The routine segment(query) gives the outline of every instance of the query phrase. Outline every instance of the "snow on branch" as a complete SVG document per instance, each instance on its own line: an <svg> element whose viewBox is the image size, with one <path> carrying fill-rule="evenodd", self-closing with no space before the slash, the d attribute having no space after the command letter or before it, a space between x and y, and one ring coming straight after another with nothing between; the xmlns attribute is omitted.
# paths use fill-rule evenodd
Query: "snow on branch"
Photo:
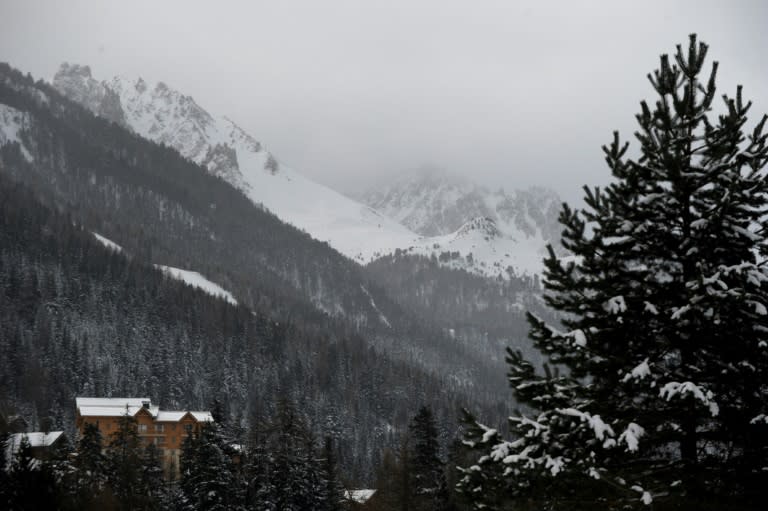
<svg viewBox="0 0 768 511"><path fill-rule="evenodd" d="M628 373L624 377L622 381L627 382L630 380L640 381L647 377L651 376L650 366L649 365L648 358L647 358L635 367Z"/></svg>
<svg viewBox="0 0 768 511"><path fill-rule="evenodd" d="M587 341L585 334L582 329L577 329L563 335L563 337L569 338L573 339L573 344L578 347L586 347Z"/></svg>
<svg viewBox="0 0 768 511"><path fill-rule="evenodd" d="M580 411L574 408L565 408L563 409L556 409L557 412L563 415L575 417L579 418L583 422L587 422L594 433L596 438L601 441L608 440L606 436L611 438L616 436L611 426L605 423L599 415L592 415L587 412Z"/></svg>
<svg viewBox="0 0 768 511"><path fill-rule="evenodd" d="M603 305L604 310L610 314L619 314L625 312L627 308L624 297L621 295L610 298Z"/></svg>
<svg viewBox="0 0 768 511"><path fill-rule="evenodd" d="M627 445L627 449L631 452L637 452L639 445L639 439L645 434L645 430L639 425L633 422L628 424L628 425L624 432L619 436L618 443L624 443Z"/></svg>
<svg viewBox="0 0 768 511"><path fill-rule="evenodd" d="M659 396L667 401L677 396L684 396L689 395L693 397L709 408L710 413L714 417L719 414L719 406L714 400L714 394L710 391L703 388L689 381L684 383L676 382L670 382L666 384L661 388Z"/></svg>
<svg viewBox="0 0 768 511"><path fill-rule="evenodd" d="M630 488L636 491L641 494L640 498L643 503L648 506L654 501L650 493L638 485L635 485Z"/></svg>

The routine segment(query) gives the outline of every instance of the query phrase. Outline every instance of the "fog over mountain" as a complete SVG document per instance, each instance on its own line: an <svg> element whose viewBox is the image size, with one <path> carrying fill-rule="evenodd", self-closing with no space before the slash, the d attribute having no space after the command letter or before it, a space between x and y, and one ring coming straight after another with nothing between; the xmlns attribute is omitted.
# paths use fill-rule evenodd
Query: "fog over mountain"
<svg viewBox="0 0 768 511"><path fill-rule="evenodd" d="M302 170L309 178L353 194L368 188L374 179L432 163L495 189L501 186L508 190L539 185L553 187L566 201L580 200L582 184L602 184L609 178L600 148L617 128L630 137L639 100L652 91L644 75L656 62L659 48L672 48L693 31L711 44L711 58L722 61L717 83L720 91L733 90L736 83L744 83L757 111L767 110L768 68L759 49L768 46L764 22L768 17L768 5L760 1L736 2L726 8L719 1L652 1L640 3L545 1L500 2L430 1L229 2L214 9L210 2L130 2L10 0L0 4L0 46L3 60L38 77L51 79L62 61L88 64L103 77L126 74L164 83L193 97L211 111L224 112L242 129L255 135L288 166Z"/></svg>

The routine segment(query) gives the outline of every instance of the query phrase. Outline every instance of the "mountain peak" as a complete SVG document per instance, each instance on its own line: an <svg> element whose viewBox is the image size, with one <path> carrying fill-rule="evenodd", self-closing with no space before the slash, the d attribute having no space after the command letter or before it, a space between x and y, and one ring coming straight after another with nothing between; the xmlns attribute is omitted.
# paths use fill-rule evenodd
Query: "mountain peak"
<svg viewBox="0 0 768 511"><path fill-rule="evenodd" d="M108 81L99 82L89 76L72 77L69 71L57 76L53 84L62 93L91 109L98 107L96 99L107 91L115 96L122 107L127 125L140 136L175 149L184 157L202 166L239 189L253 201L271 211L284 221L302 229L318 240L327 242L344 255L359 262L367 262L377 255L388 253L398 247L412 245L419 237L401 225L373 211L366 206L322 185L315 183L284 165L259 142L228 118L209 113L191 97L182 93L163 82L152 83L141 78L116 77Z"/></svg>
<svg viewBox="0 0 768 511"><path fill-rule="evenodd" d="M377 187L363 196L363 200L370 206L398 221L425 237L420 246L413 247L412 253L427 255L431 252L464 254L463 263L453 257L449 259L449 265L488 275L507 275L509 266L518 274L540 272L542 259L547 243L559 249L561 227L558 221L560 199L554 191L544 187L536 187L508 192L501 188L492 191L465 178L456 178L447 173L428 169L424 172L418 170L397 178L389 185ZM471 259L465 258L470 254L474 255Z"/></svg>
<svg viewBox="0 0 768 511"><path fill-rule="evenodd" d="M99 116L125 127L129 127L120 100L114 92L102 82L99 82L92 77L91 68L87 65L70 64L65 62L61 64L60 68L54 76L53 85L64 95L87 108Z"/></svg>

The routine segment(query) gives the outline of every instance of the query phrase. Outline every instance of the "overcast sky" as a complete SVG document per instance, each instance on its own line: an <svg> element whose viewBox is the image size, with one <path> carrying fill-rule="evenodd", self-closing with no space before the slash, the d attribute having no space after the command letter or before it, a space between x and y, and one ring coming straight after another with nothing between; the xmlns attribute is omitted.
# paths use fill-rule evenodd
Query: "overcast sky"
<svg viewBox="0 0 768 511"><path fill-rule="evenodd" d="M758 1L448 1L351 0L295 1L76 1L0 0L0 58L37 77L51 79L61 61L89 64L98 80L124 73L164 82L192 96L209 111L228 115L263 143L284 162L314 179L349 192L373 180L425 165L439 166L490 185L512 188L537 184L552 186L570 201L580 196L580 185L604 183L609 177L600 150L615 128L630 136L639 100L652 95L645 75L656 67L659 53L670 52L693 31L711 45L710 57L720 61L719 91L731 93L740 82L755 105L752 118L768 110L768 2Z"/></svg>

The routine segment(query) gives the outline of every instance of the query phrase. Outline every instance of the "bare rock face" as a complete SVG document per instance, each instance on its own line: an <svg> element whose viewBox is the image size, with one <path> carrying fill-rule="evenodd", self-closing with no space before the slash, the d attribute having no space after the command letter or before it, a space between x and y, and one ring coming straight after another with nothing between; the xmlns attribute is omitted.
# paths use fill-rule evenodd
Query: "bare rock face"
<svg viewBox="0 0 768 511"><path fill-rule="evenodd" d="M53 82L54 87L64 95L87 108L99 116L125 127L129 127L118 95L104 83L96 80L92 77L90 67L73 64L63 63L55 75Z"/></svg>

